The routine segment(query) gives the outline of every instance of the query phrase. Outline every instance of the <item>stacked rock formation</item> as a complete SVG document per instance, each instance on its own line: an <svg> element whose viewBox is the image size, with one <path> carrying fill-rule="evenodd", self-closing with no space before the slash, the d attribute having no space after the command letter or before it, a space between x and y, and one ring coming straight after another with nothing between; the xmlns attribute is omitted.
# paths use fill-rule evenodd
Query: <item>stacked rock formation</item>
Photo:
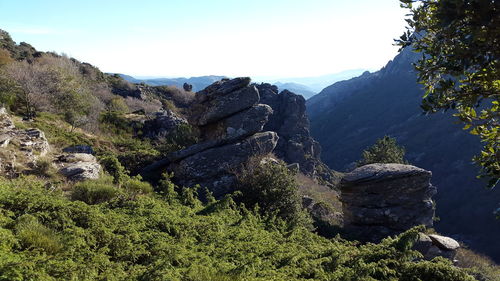
<svg viewBox="0 0 500 281"><path fill-rule="evenodd" d="M335 182L338 180L330 170L320 159L321 148L319 144L311 137L309 129L309 120L306 113L305 99L301 96L286 90L278 93L278 87L270 84L264 83L257 86L261 96L261 103L269 105L275 113L269 118L269 122L265 125L264 130L275 131L280 137L274 153L278 157L288 163L297 163L301 172L312 177L318 177L328 182Z"/></svg>
<svg viewBox="0 0 500 281"><path fill-rule="evenodd" d="M421 225L429 227L433 226L434 206L431 198L436 192L436 188L430 184L431 172L410 165L394 164L371 164L360 167L345 175L341 182L341 200L343 204L344 222L344 229L360 240L376 242L387 236L398 234L414 226Z"/></svg>
<svg viewBox="0 0 500 281"><path fill-rule="evenodd" d="M298 163L301 170L307 170L308 175L315 175L315 168L321 164L324 171L330 171L317 157L319 153L319 146L309 135L308 122L305 113L305 102L302 97L287 91L277 94L277 88L271 86L251 84L250 78L236 78L231 80L224 79L209 86L196 94L195 99L190 108L188 119L189 124L198 128L200 132L200 142L185 149L172 153L165 158L145 168L141 174L146 175L157 174L163 170L172 171L178 184L188 186L199 184L209 188L217 198L229 192L235 187L236 179L235 174L250 157L272 153L289 164ZM314 159L318 165L311 167L307 164L310 159Z"/></svg>

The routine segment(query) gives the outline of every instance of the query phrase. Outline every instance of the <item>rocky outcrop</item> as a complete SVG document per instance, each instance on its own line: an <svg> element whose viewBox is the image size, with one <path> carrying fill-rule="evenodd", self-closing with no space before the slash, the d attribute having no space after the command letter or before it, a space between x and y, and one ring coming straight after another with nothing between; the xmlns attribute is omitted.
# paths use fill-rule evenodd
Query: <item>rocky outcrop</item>
<svg viewBox="0 0 500 281"><path fill-rule="evenodd" d="M419 236L417 240L414 244L413 249L419 251L423 256L427 260L431 260L436 257L440 256L448 259L453 261L456 255L457 251L460 247L460 244L455 240L451 238L435 234L431 234L419 233Z"/></svg>
<svg viewBox="0 0 500 281"><path fill-rule="evenodd" d="M220 197L229 192L235 187L236 173L251 157L268 154L272 152L278 157L311 175L316 174L321 163L319 159L319 146L309 135L307 118L305 114L305 102L302 97L286 91L281 94L274 93L275 88L268 93L268 88L250 83L250 78L237 78L218 81L196 94L188 116L189 124L198 128L200 133L200 142L182 150L171 153L161 160L145 168L141 174L146 175L157 174L162 170L174 171L174 180L181 185L191 186L197 184L208 187L216 197ZM329 171L325 165L324 170Z"/></svg>
<svg viewBox="0 0 500 281"><path fill-rule="evenodd" d="M174 131L179 125L188 123L187 120L176 114L170 110L155 113L153 118L149 120L144 121L144 124L142 130L144 136L153 139L161 136L165 136L169 133Z"/></svg>
<svg viewBox="0 0 500 281"><path fill-rule="evenodd" d="M101 166L93 155L89 154L81 153L74 153L72 154L68 154L62 155L58 157L57 165L59 166L59 173L63 175L69 179L75 181L82 181L87 180L98 179L100 175L101 170Z"/></svg>
<svg viewBox="0 0 500 281"><path fill-rule="evenodd" d="M30 169L34 168L37 160L41 157L45 156L49 151L50 147L46 138L43 132L37 129L30 129L24 130L15 128L14 123L4 108L0 108L0 147L2 148L0 152L0 173L13 176L22 172L26 169Z"/></svg>
<svg viewBox="0 0 500 281"><path fill-rule="evenodd" d="M187 186L191 186L198 184L209 187L215 197L220 197L232 191L236 179L233 173L244 163L253 156L266 154L272 151L276 145L278 138L276 132L265 132L258 133L239 142L229 144L217 147L213 147L190 156L170 165L169 169L173 171L175 176L178 180L179 184Z"/></svg>
<svg viewBox="0 0 500 281"><path fill-rule="evenodd" d="M301 172L309 176L322 178L324 180L331 183L338 181L338 179L320 159L321 148L319 144L311 137L309 129L309 121L306 112L305 99L301 96L284 89L280 94L277 87L269 84L256 85L261 97L260 102L269 105L273 110L273 115L270 116L269 121L263 129L277 132L280 138L274 153L278 157L288 163L297 163Z"/></svg>
<svg viewBox="0 0 500 281"><path fill-rule="evenodd" d="M341 182L341 200L343 204L344 226L347 232L354 234L358 239L375 242L387 236L397 234L417 225L423 225L429 227L433 226L434 206L431 198L436 192L436 188L430 184L431 172L410 165L394 164L372 164L360 167L345 175Z"/></svg>

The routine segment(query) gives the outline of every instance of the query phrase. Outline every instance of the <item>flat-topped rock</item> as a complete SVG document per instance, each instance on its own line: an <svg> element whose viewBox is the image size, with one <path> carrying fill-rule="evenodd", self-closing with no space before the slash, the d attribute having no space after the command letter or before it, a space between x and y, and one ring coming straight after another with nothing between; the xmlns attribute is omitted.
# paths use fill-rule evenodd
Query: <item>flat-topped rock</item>
<svg viewBox="0 0 500 281"><path fill-rule="evenodd" d="M432 172L410 165L398 164L394 163L392 164L388 164L374 163L376 164L371 164L360 167L349 173L344 176L342 180L344 185L349 184L356 184L356 183L372 181L393 179L407 177L422 175L431 176Z"/></svg>
<svg viewBox="0 0 500 281"><path fill-rule="evenodd" d="M371 164L360 167L349 173L341 180L341 199L343 206L345 227L358 235L357 239L376 242L389 235L396 235L414 226L421 225L429 227L433 226L434 208L432 197L436 192L436 188L430 184L432 172L411 165L395 164Z"/></svg>
<svg viewBox="0 0 500 281"><path fill-rule="evenodd" d="M435 234L430 234L429 237L437 247L438 247L442 250L452 251L457 249L461 246L460 245L457 241L449 237L439 235Z"/></svg>

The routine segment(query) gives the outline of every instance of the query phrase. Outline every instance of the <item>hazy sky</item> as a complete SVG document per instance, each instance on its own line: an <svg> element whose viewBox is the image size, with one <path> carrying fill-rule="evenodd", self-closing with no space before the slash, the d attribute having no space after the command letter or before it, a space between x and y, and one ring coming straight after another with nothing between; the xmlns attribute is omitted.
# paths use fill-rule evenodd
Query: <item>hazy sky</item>
<svg viewBox="0 0 500 281"><path fill-rule="evenodd" d="M350 69L379 69L398 52L392 41L404 31L404 10L400 8L397 0L177 0L96 0L74 1L52 0L0 0L0 28L8 31L16 42L26 41L40 50L61 52L97 66L103 71L142 76L192 76L207 75L300 77L334 73Z"/></svg>

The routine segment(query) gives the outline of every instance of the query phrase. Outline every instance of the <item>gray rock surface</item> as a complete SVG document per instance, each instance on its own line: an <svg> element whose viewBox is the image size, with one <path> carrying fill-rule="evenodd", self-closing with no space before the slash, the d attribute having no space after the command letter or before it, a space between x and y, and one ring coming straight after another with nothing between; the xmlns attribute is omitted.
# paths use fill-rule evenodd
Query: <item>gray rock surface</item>
<svg viewBox="0 0 500 281"><path fill-rule="evenodd" d="M297 163L295 167L308 171L309 176L315 174L320 166L326 173L331 171L319 161L319 147L309 135L307 119L304 100L301 96L288 92L279 95L273 91L277 88L261 88L265 93L262 98L256 85L252 84L249 78L235 78L218 81L196 94L195 99L189 110L188 119L190 125L197 126L200 132L200 142L179 151L171 153L164 158L144 168L141 173L144 176L157 177L164 170L175 172L174 181L181 185L191 186L197 184L207 187L213 192L216 197L220 197L234 188L236 179L235 174L251 157L273 153L283 160L289 163ZM286 138L286 142L282 142L281 138ZM269 127L269 123L275 124Z"/></svg>
<svg viewBox="0 0 500 281"><path fill-rule="evenodd" d="M425 260L431 260L436 257L440 256L449 259L453 261L456 255L458 248L460 248L460 244L455 240L449 237L433 234L428 235L424 233L419 233L419 236L413 247L414 250L419 251L423 255Z"/></svg>
<svg viewBox="0 0 500 281"><path fill-rule="evenodd" d="M41 157L45 156L50 150L49 144L43 132L37 129L31 129L23 130L15 128L14 122L5 110L0 110L0 173L6 176L16 176L26 170L34 168L37 160Z"/></svg>
<svg viewBox="0 0 500 281"><path fill-rule="evenodd" d="M67 165L59 170L60 173L65 176L69 179L76 181L81 181L85 180L98 179L101 168L100 164L96 163L86 162L78 162L72 163Z"/></svg>
<svg viewBox="0 0 500 281"><path fill-rule="evenodd" d="M60 173L69 179L75 181L82 181L87 180L98 179L100 175L101 170L101 166L93 155L84 153L74 153L61 155L58 158L56 163L59 168L59 173Z"/></svg>
<svg viewBox="0 0 500 281"><path fill-rule="evenodd" d="M252 135L261 131L268 120L273 111L268 105L257 104L247 109L219 121L210 126L206 126L201 128L203 138L205 139L238 140Z"/></svg>
<svg viewBox="0 0 500 281"><path fill-rule="evenodd" d="M231 187L234 187L234 172L245 162L252 156L263 155L272 152L276 145L278 138L276 132L264 132L258 133L239 142L210 148L192 155L177 162L170 165L169 170L173 171L175 176L179 183L187 186L202 183L212 191L217 198L229 192Z"/></svg>
<svg viewBox="0 0 500 281"><path fill-rule="evenodd" d="M200 126L203 126L217 121L248 108L258 103L259 99L260 99L258 90L253 85L249 85L250 79L248 78L238 78L231 80L222 80L208 87L204 90L196 94L196 101L193 105L191 114L190 123Z"/></svg>
<svg viewBox="0 0 500 281"><path fill-rule="evenodd" d="M394 164L373 164L360 167L345 175L341 182L341 199L343 206L345 228L348 232L355 233L358 239L375 242L389 235L395 235L417 225L424 225L430 228L433 224L434 206L431 198L436 192L436 188L430 184L431 172L410 165Z"/></svg>
<svg viewBox="0 0 500 281"><path fill-rule="evenodd" d="M169 110L165 110L167 111L159 112L155 113L153 118L145 121L142 130L145 137L152 138L156 138L167 135L169 133L174 131L179 125L188 123L187 120Z"/></svg>
<svg viewBox="0 0 500 281"><path fill-rule="evenodd" d="M278 87L268 84L257 85L261 98L260 103L269 105L273 110L273 115L271 115L267 124L265 125L264 130L274 131L277 132L280 138L274 153L279 158L288 163L298 163L301 172L309 176L316 177L334 183L338 181L338 177L320 160L321 147L310 135L308 118L306 112L305 99L301 96L286 90L278 93Z"/></svg>

